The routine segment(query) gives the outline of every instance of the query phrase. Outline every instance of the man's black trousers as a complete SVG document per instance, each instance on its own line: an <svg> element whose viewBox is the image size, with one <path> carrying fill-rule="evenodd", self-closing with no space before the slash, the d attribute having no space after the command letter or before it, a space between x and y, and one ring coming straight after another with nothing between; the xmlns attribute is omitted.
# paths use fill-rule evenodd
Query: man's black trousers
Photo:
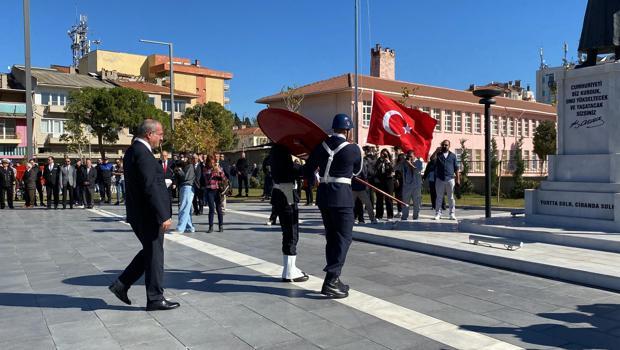
<svg viewBox="0 0 620 350"><path fill-rule="evenodd" d="M13 198L14 194L12 185L7 187L0 187L0 208L3 209L5 208L5 196L8 203L9 208L13 208Z"/></svg>
<svg viewBox="0 0 620 350"><path fill-rule="evenodd" d="M324 270L327 274L326 279L333 279L339 277L343 266L345 262L348 250L352 241L352 233L354 218L353 207L320 207L321 214L325 228L325 234L327 242L326 247L326 260L327 264Z"/></svg>
<svg viewBox="0 0 620 350"><path fill-rule="evenodd" d="M59 198L59 187L56 185L46 185L47 201L47 208L51 208L52 204L52 199L53 197L54 204L54 208L58 208Z"/></svg>
<svg viewBox="0 0 620 350"><path fill-rule="evenodd" d="M239 173L238 178L238 195L241 196L242 192L243 185L245 184L245 190L246 196L249 192L249 183L248 176L244 174Z"/></svg>
<svg viewBox="0 0 620 350"><path fill-rule="evenodd" d="M128 288L134 284L143 274L146 288L147 302L163 300L164 249L163 248L164 235L157 226L148 224L136 225L130 225L143 247L132 260L123 273L119 276L119 280Z"/></svg>
<svg viewBox="0 0 620 350"><path fill-rule="evenodd" d="M281 191L277 189L273 189L271 202L273 207L272 214L280 218L280 225L283 233L282 240L282 251L283 255L296 255L296 248L299 238L299 212L297 202L290 205L287 203L287 199Z"/></svg>

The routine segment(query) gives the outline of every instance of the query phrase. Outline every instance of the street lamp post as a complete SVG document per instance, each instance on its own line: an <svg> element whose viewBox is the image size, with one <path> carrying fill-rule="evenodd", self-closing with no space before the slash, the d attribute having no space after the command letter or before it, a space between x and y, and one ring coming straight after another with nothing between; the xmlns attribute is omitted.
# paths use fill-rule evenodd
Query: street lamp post
<svg viewBox="0 0 620 350"><path fill-rule="evenodd" d="M474 95L481 98L479 101L480 104L484 104L485 108L485 217L490 219L491 215L491 142L491 125L490 106L496 103L493 97L497 96L501 93L499 90L491 88L482 88L480 89L475 89L473 92Z"/></svg>
<svg viewBox="0 0 620 350"><path fill-rule="evenodd" d="M155 44L163 45L167 45L169 50L169 62L170 68L169 66L170 84L170 93L171 125L171 131L174 131L174 115L175 111L174 94L174 79L173 56L173 44L169 42L165 42L149 40L140 39L139 41L141 42Z"/></svg>

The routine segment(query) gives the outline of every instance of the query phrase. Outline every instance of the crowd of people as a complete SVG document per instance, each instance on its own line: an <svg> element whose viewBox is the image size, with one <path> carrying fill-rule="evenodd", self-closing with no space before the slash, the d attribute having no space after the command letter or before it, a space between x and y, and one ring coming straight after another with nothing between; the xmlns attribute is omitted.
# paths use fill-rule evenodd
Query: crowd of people
<svg viewBox="0 0 620 350"><path fill-rule="evenodd" d="M413 221L419 219L422 185L426 179L431 197L431 205L435 213L435 219L439 220L447 205L450 219L456 219L454 193L460 182L456 155L450 151L450 143L445 139L431 155L427 164L412 151L404 152L396 146L393 153L386 148L379 150L369 145L363 147L363 170L357 177L364 182L352 181L352 187L355 204L354 212L356 223L365 223L367 218L373 224L381 220L408 220L411 211ZM106 158L98 159L95 165L90 159L72 161L67 157L59 165L51 155L45 164L40 166L32 159L26 163L22 175L18 176L17 168L7 159L3 159L0 169L0 208L14 208L14 201L23 198L25 207L45 206L49 209L84 208L93 208L94 203L121 205L125 198L125 187L123 163L122 158L111 162ZM218 220L218 230L223 232L223 217L227 196L233 194L233 189L237 190L236 196L248 196L250 179L259 177L259 172L264 172L262 200L270 200L273 187L272 166L270 156L266 157L260 167L255 164L250 165L243 151L235 163L228 162L223 154L206 155L201 153L191 154L180 153L171 157L167 151L163 151L158 162L162 165L170 196L178 199L179 209L178 232L195 232L191 217L204 214L204 207L208 207L209 225L208 232L213 232L215 213ZM308 176L300 159L294 159L293 167L299 176L294 180L299 198L304 190L307 205L314 205L313 191L317 188L320 181L317 173ZM273 212L266 224L271 225L276 223L276 216ZM366 183L378 188L390 197L369 188ZM410 204L412 210L399 202ZM399 200L394 202L390 196Z"/></svg>
<svg viewBox="0 0 620 350"><path fill-rule="evenodd" d="M14 209L14 200L24 199L24 207L29 208L39 206L57 210L61 204L63 209L76 207L85 208L93 208L95 197L95 192L99 194L99 202L109 204L113 201L111 187L115 187L115 205L120 205L124 200L124 181L122 160L116 160L115 164L109 163L107 158L98 159L97 164L92 163L91 159L79 159L74 162L69 158L64 158L61 164L57 164L53 156L49 156L45 165L39 165L34 158L25 163L21 175L18 171L18 167L7 159L2 159L2 170L0 170L0 208L5 209L5 199L9 208Z"/></svg>
<svg viewBox="0 0 620 350"><path fill-rule="evenodd" d="M440 220L447 203L449 210L449 219L456 220L454 194L459 182L458 166L456 155L450 151L450 141L444 140L431 155L427 163L412 151L404 152L398 147L394 147L393 154L387 147L378 151L374 146L368 145L363 147L364 154L362 172L356 176L360 181L353 180L351 184L355 203L354 212L356 223L366 223L365 214L372 224L376 224L379 220L408 220L411 212L413 220L418 220L422 201L422 188L424 181L428 183L432 208L435 212L435 220ZM303 170L305 166L299 159L295 159L293 166L295 173L300 175L295 179L297 195L301 197L302 189L305 193L306 205L313 205L313 189L317 188L320 180L317 172L310 176ZM273 182L271 172L272 162L269 155L263 160L262 169L264 175L263 199L268 200L273 188ZM266 225L275 225L277 216L273 212ZM371 189L368 184L387 194ZM438 197L439 192L445 194ZM401 202L408 204L406 207Z"/></svg>

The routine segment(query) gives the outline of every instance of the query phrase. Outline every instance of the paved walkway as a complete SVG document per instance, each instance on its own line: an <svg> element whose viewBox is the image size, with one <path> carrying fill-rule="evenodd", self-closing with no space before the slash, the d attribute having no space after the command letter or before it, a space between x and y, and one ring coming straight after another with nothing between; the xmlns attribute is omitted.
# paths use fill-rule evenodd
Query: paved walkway
<svg viewBox="0 0 620 350"><path fill-rule="evenodd" d="M0 238L0 349L252 349L448 349L581 348L620 349L620 294L372 244L354 242L342 277L354 290L350 298L339 301L324 299L318 292L322 276L324 243L316 208L302 208L303 232L299 247L298 265L313 276L309 282L295 285L279 283L280 245L281 235L277 228L264 225L265 203L232 203L225 219L227 223L225 233L204 234L206 215L195 218L200 232L186 235L166 235L166 294L182 303L181 309L165 312L144 312L144 289L141 283L130 290L129 295L135 304L127 307L109 293L106 287L135 254L139 246L128 226L122 222L123 208L103 207L105 211L73 210L18 210L1 212L3 225Z"/></svg>

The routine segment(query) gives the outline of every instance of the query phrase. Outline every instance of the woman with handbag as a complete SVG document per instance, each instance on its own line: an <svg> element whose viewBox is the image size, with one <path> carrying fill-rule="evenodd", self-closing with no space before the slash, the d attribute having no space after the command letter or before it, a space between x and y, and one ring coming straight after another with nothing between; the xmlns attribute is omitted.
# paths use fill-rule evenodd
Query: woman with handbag
<svg viewBox="0 0 620 350"><path fill-rule="evenodd" d="M219 228L218 232L223 232L222 194L222 191L226 191L228 186L228 181L224 173L215 162L213 157L210 155L207 157L205 166L203 172L204 180L206 185L205 194L205 201L208 205L209 209L209 228L207 233L213 232L213 225L214 215L217 210Z"/></svg>

